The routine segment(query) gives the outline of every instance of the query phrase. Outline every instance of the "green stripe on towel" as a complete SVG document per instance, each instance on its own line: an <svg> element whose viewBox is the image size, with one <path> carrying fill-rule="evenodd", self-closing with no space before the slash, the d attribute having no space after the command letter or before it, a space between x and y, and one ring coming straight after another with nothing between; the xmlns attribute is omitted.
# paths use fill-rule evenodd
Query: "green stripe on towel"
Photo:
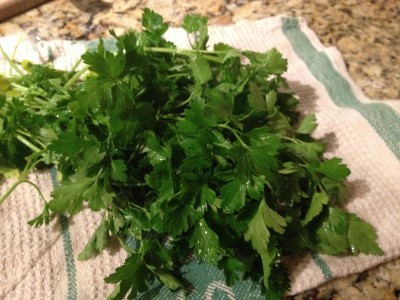
<svg viewBox="0 0 400 300"><path fill-rule="evenodd" d="M296 18L283 18L283 32L291 44L298 57L304 61L310 71L325 87L329 95L335 104L340 107L355 109L358 112L366 119L398 159L400 160L400 114L389 106L383 103L363 103L359 101L352 90L350 85L334 67L326 53L317 50L300 28Z"/></svg>
<svg viewBox="0 0 400 300"><path fill-rule="evenodd" d="M333 278L332 272L329 267L326 263L321 257L318 253L313 253L312 256L314 261L321 270L323 274L325 280L329 280Z"/></svg>
<svg viewBox="0 0 400 300"><path fill-rule="evenodd" d="M66 261L67 270L68 290L68 300L76 300L77 298L76 272L73 251L72 243L70 234L69 230L68 219L66 216L61 214L60 217L60 222L63 239L64 253ZM53 189L57 188L59 185L57 178L57 170L53 167L50 172Z"/></svg>

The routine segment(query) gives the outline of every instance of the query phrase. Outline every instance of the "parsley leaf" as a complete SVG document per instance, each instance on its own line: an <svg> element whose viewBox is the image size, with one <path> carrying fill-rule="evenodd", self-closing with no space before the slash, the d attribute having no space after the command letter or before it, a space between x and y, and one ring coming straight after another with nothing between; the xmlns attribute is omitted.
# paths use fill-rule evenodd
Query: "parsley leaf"
<svg viewBox="0 0 400 300"><path fill-rule="evenodd" d="M349 245L346 234L348 229L347 214L343 212L336 208L330 207L328 211L328 215L323 222L316 232L318 240L318 244L317 246L319 250L327 254L335 254L346 253Z"/></svg>
<svg viewBox="0 0 400 300"><path fill-rule="evenodd" d="M123 300L128 293L128 299L134 299L138 294L138 293L146 291L149 287L149 282L154 276L140 256L141 255L135 254L131 254L125 261L123 265L117 268L114 273L105 278L105 283L113 283L117 284L113 291L107 299L114 300Z"/></svg>
<svg viewBox="0 0 400 300"><path fill-rule="evenodd" d="M96 142L86 139L85 137L79 136L71 132L65 132L59 134L58 139L52 141L50 145L49 144L49 149L55 152L63 155L67 157L74 158L78 154L93 146L97 146Z"/></svg>
<svg viewBox="0 0 400 300"><path fill-rule="evenodd" d="M261 255L268 252L268 247L270 232L266 224L265 219L267 218L266 205L265 200L261 201L256 213L248 224L248 228L244 235L245 241L250 241L254 249Z"/></svg>
<svg viewBox="0 0 400 300"><path fill-rule="evenodd" d="M50 209L57 212L62 213L69 212L67 213L73 214L78 213L82 208L83 203L85 199L85 194L87 190L93 183L93 179L85 176L81 174L77 174L69 177L69 179L62 181L60 186L55 189L52 193L52 199L49 203Z"/></svg>
<svg viewBox="0 0 400 300"><path fill-rule="evenodd" d="M125 163L122 159L118 159L116 160L112 160L111 163L112 170L111 173L111 178L114 180L121 182L126 182L128 179L127 173L128 168Z"/></svg>
<svg viewBox="0 0 400 300"><path fill-rule="evenodd" d="M210 80L212 79L212 74L211 69L207 60L202 56L198 54L192 61L191 59L190 65L191 69L192 69L195 80L198 84L202 85L206 83Z"/></svg>
<svg viewBox="0 0 400 300"><path fill-rule="evenodd" d="M248 98L249 106L254 109L258 111L265 111L266 109L266 102L260 90L257 85L253 82L249 82L249 93Z"/></svg>
<svg viewBox="0 0 400 300"><path fill-rule="evenodd" d="M221 192L221 197L222 201L221 206L224 213L232 213L241 209L245 205L246 188L237 178L222 187Z"/></svg>
<svg viewBox="0 0 400 300"><path fill-rule="evenodd" d="M78 256L78 260L86 260L91 257L97 252L101 253L107 245L108 243L108 223L106 219L103 219L98 227L82 251Z"/></svg>
<svg viewBox="0 0 400 300"><path fill-rule="evenodd" d="M302 121L296 131L296 133L305 134L311 134L316 128L317 127L316 118L315 114L310 114L312 115L307 115Z"/></svg>
<svg viewBox="0 0 400 300"><path fill-rule="evenodd" d="M190 247L193 247L195 255L201 259L203 259L211 263L216 264L219 258L220 250L218 243L218 237L216 233L209 227L204 219L200 219L196 225L193 232L192 236L190 237L189 244Z"/></svg>
<svg viewBox="0 0 400 300"><path fill-rule="evenodd" d="M241 278L240 274L243 272L244 266L243 262L236 258L230 257L223 257L218 263L218 267L219 269L223 269L226 279L228 286L233 286L234 283L241 279Z"/></svg>
<svg viewBox="0 0 400 300"><path fill-rule="evenodd" d="M168 28L168 25L163 22L163 20L162 16L147 8L145 8L143 12L142 23L143 27L147 30L152 33L160 36L165 33Z"/></svg>
<svg viewBox="0 0 400 300"><path fill-rule="evenodd" d="M315 162L321 157L323 153L324 147L323 145L317 142L296 142L298 143L293 143L287 144L288 149L290 152L298 157L303 160L310 163Z"/></svg>
<svg viewBox="0 0 400 300"><path fill-rule="evenodd" d="M208 36L207 19L204 17L189 14L184 17L184 18L182 26L188 33L195 34L195 41L193 45L192 44L193 49L205 49L208 40Z"/></svg>
<svg viewBox="0 0 400 300"><path fill-rule="evenodd" d="M350 170L347 167L347 166L342 163L342 159L338 158L332 158L322 163L319 167L313 169L333 179L338 180L344 180L350 174Z"/></svg>
<svg viewBox="0 0 400 300"><path fill-rule="evenodd" d="M87 52L84 54L82 56L83 61L88 65L90 70L95 72L102 76L107 77L114 79L119 78L124 70L125 66L126 60L125 56L121 53L114 54L104 49L104 44L102 39L99 39L98 52Z"/></svg>
<svg viewBox="0 0 400 300"><path fill-rule="evenodd" d="M270 230L266 227L272 228L276 232L281 234L285 231L283 227L287 226L285 219L267 206L264 198L260 203L256 213L248 224L248 230L244 234L245 241L251 241L253 247L259 254L261 258L263 267L263 278L265 287L268 288L268 282L271 270L271 266L276 254L275 248L269 247Z"/></svg>
<svg viewBox="0 0 400 300"><path fill-rule="evenodd" d="M302 223L304 225L308 224L308 223L321 213L323 206L324 205L328 204L329 200L328 196L326 193L322 192L320 193L314 193L313 197L312 198L310 206Z"/></svg>
<svg viewBox="0 0 400 300"><path fill-rule="evenodd" d="M357 254L362 253L378 255L383 255L382 249L378 246L376 242L377 236L372 226L353 214L350 214L349 218L348 231L347 235L349 243L352 253Z"/></svg>

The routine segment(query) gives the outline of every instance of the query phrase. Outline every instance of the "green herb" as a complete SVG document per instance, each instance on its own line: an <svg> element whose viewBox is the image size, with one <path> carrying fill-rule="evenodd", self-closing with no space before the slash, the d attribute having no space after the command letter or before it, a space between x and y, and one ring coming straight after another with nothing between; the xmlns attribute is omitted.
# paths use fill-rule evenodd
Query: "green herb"
<svg viewBox="0 0 400 300"><path fill-rule="evenodd" d="M143 13L143 32L130 31L121 36L114 35L117 51L109 52L101 39L96 51L89 51L81 56L86 66L80 70L58 71L47 65L24 64L25 70L3 53L18 76L9 78L0 76L0 173L7 177L19 170L19 178L10 190L0 200L1 204L18 184L25 182L27 174L37 168L56 166L61 176L60 186L53 191L51 200L45 204L43 213L29 223L35 227L48 222L55 213L79 214L84 204L103 215L102 220L78 258L85 259L103 251L110 239L117 239L130 254L125 263L104 280L117 285L109 299L121 299L127 295L129 299L149 289L156 279L172 290L188 288L180 269L191 255L223 269L228 286L247 276L260 283L266 299L280 299L290 287L282 257L308 251L333 254L383 253L376 243L375 230L368 224L337 206L346 194L344 182L350 171L339 158L324 159L324 145L310 137L317 125L315 115L305 116L300 123L296 110L297 100L288 90L283 75L288 63L276 49L260 53L238 50L224 44L216 44L213 50L206 49L208 38L206 18L187 16L182 24L191 39L192 49L179 49L162 37L168 27L159 15L147 9ZM125 242L128 236L136 241L134 248Z"/></svg>

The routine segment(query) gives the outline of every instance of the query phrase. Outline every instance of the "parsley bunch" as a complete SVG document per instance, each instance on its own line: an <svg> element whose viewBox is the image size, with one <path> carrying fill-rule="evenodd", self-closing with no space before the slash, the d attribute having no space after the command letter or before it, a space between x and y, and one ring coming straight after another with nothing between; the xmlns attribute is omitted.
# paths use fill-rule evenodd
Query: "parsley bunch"
<svg viewBox="0 0 400 300"><path fill-rule="evenodd" d="M55 213L77 214L86 206L102 215L100 224L78 258L84 260L103 250L111 239L117 239L130 254L123 265L104 280L117 285L109 299L135 298L139 293L149 290L156 279L172 290L187 288L189 284L179 270L193 256L223 269L228 286L248 277L260 283L266 299L281 299L290 287L282 257L308 251L333 254L382 254L372 226L337 206L345 197L345 181L350 172L340 158L324 159L324 144L310 137L317 125L315 115L307 115L299 122L296 107L298 100L289 91L283 75L287 68L287 62L275 48L263 53L235 49L223 43L215 44L212 51L207 49L208 34L206 18L187 15L182 24L191 41L192 49L180 49L162 37L168 27L160 15L146 9L143 15L143 30L139 32L132 30L121 36L114 34L116 51L107 51L101 39L96 50L81 55L86 67L80 70L59 71L49 66L23 63L25 71L3 52L18 75L14 77L0 77L0 173L7 177L19 170L19 179L0 200L0 204L34 169L55 166L61 176L60 186L53 191L49 202L45 201L43 213L29 223L35 227L48 222Z"/></svg>

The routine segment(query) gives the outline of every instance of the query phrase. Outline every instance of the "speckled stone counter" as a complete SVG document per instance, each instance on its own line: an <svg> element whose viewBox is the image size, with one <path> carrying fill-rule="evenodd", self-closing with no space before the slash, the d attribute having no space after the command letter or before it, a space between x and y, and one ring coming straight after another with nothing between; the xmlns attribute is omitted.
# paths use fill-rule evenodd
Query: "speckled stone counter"
<svg viewBox="0 0 400 300"><path fill-rule="evenodd" d="M144 7L148 7L163 15L164 19L172 25L178 26L186 13L190 12L203 15L209 18L209 24L230 24L244 19L251 20L276 15L300 16L305 18L324 44L337 47L342 54L351 76L369 98L376 99L400 99L400 6L398 0L374 1L349 0L345 1L325 0L306 1L300 0L247 1L221 0L146 0L142 1L124 0L55 0L0 23L0 35L19 34L22 38L35 40L68 39L90 39L108 35L108 29L113 29L119 34L130 28L140 28L140 18ZM309 292L291 297L291 299L369 299L373 300L386 299L400 299L400 258L365 272L344 278L334 280Z"/></svg>

